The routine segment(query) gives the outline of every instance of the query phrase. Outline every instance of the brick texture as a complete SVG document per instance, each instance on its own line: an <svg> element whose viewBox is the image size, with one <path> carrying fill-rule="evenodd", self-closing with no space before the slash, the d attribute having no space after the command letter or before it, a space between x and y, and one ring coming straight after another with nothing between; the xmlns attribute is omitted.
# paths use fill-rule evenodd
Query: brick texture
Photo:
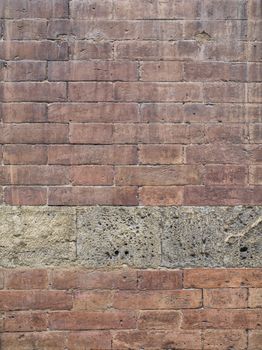
<svg viewBox="0 0 262 350"><path fill-rule="evenodd" d="M45 0L2 0L0 6L0 99L2 103L0 110L0 159L0 191L4 204L13 205L200 205L257 205L262 203L261 160L261 121L262 71L261 2L257 0L207 0L167 1L153 0Z"/></svg>
<svg viewBox="0 0 262 350"><path fill-rule="evenodd" d="M257 269L212 269L168 270L138 270L127 268L116 270L97 271L75 268L73 269L0 269L1 281L0 289L1 332L0 336L2 349L9 349L90 349L108 350L113 349L160 349L173 348L187 350L233 349L250 350L261 350L262 321L261 304L261 277ZM235 277L229 284L229 273ZM193 276L199 276L198 280ZM205 279L209 281L205 285Z"/></svg>

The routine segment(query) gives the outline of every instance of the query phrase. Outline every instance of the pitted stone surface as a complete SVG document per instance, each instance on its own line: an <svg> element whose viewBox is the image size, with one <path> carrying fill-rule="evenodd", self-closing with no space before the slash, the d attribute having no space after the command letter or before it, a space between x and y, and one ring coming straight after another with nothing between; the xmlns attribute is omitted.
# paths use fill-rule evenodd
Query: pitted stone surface
<svg viewBox="0 0 262 350"><path fill-rule="evenodd" d="M261 237L262 235L261 224L254 224L262 218L262 207L243 207L239 206L237 207L178 207L165 210L165 217L161 240L162 242L162 266L170 267L179 266L183 267L196 266L226 266L230 267L239 266L262 266L262 260Z"/></svg>
<svg viewBox="0 0 262 350"><path fill-rule="evenodd" d="M5 267L26 266L41 266L70 264L74 261L76 256L75 247L76 236L75 227L75 209L65 209L22 207L6 207L2 206L0 209L0 265Z"/></svg>
<svg viewBox="0 0 262 350"><path fill-rule="evenodd" d="M162 218L162 211L157 208L153 208L125 207L127 208L96 207L78 211L77 226L78 233L77 246L78 261L82 264L89 266L108 266L126 264L138 267L157 267L160 265L161 251L161 245L160 241Z"/></svg>
<svg viewBox="0 0 262 350"><path fill-rule="evenodd" d="M80 265L88 267L94 267L119 266L123 264L143 268L150 267L154 268L161 267L173 268L178 267L262 267L262 207L182 207L85 207L58 208L36 207L17 207L1 206L0 211L0 266L5 267L28 266L61 266Z"/></svg>

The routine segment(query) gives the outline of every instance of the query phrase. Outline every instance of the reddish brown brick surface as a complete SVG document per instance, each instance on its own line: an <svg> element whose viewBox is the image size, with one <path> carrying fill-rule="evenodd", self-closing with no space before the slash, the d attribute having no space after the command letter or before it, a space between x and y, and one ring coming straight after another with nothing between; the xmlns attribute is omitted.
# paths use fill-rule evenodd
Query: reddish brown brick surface
<svg viewBox="0 0 262 350"><path fill-rule="evenodd" d="M236 348L242 350L261 350L261 317L261 289L254 287L262 284L258 269L202 269L180 270L137 270L128 268L113 270L61 269L55 269L1 269L2 282L0 294L1 330L0 338L3 349L32 349L36 346L38 350L53 349L95 349L99 350L122 349L164 349L172 347L183 350L203 350ZM194 276L199 276L198 286L195 286ZM233 276L231 284L229 282L229 273ZM204 283L203 276L207 278L210 283Z"/></svg>
<svg viewBox="0 0 262 350"><path fill-rule="evenodd" d="M0 6L0 59L0 99L2 103L0 110L0 142L2 146L1 192L4 204L51 205L97 205L241 205L256 205L262 203L261 184L261 99L262 91L261 4L259 0L204 0L170 1L148 0L58 0L34 1L2 0ZM55 186L68 185L65 189ZM127 164L126 170L120 167Z"/></svg>

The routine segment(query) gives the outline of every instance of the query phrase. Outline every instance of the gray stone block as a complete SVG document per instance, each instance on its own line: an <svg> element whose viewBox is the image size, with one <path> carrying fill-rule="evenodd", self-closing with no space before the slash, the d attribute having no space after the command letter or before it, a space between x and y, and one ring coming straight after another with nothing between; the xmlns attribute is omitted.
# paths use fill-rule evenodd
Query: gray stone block
<svg viewBox="0 0 262 350"><path fill-rule="evenodd" d="M77 227L78 231L77 244L77 259L81 264L92 267L111 266L116 266L124 264L139 267L156 267L160 266L161 248L160 238L161 234L161 218L162 212L159 208L127 207L91 207L84 210L78 210L77 215Z"/></svg>
<svg viewBox="0 0 262 350"><path fill-rule="evenodd" d="M44 266L52 266L72 264L75 260L76 256L75 245L76 238L75 225L75 209L67 209L35 207L8 207L2 206L0 209L0 265L4 267L27 266L33 267Z"/></svg>

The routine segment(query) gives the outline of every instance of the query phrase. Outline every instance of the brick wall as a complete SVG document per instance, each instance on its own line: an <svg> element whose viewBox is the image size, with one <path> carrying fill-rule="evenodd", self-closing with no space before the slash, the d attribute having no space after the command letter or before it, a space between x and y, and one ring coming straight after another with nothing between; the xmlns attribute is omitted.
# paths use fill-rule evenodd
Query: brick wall
<svg viewBox="0 0 262 350"><path fill-rule="evenodd" d="M262 350L262 130L262 0L0 0L0 310L0 350L107 350L112 349L157 350Z"/></svg>

